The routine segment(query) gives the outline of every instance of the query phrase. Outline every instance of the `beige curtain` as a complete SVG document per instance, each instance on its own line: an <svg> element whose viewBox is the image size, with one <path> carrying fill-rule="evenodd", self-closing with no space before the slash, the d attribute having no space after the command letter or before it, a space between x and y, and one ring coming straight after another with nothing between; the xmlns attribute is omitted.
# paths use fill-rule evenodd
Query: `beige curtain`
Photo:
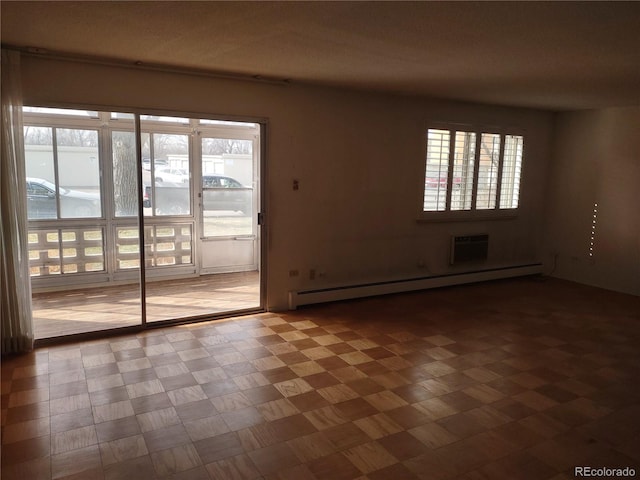
<svg viewBox="0 0 640 480"><path fill-rule="evenodd" d="M34 337L31 304L31 289L28 264L27 231L26 189L22 117L22 103L20 79L20 52L1 50L1 108L2 112L1 119L2 141L0 172L0 234L1 240L0 260L1 328L1 354L23 352L32 350Z"/></svg>

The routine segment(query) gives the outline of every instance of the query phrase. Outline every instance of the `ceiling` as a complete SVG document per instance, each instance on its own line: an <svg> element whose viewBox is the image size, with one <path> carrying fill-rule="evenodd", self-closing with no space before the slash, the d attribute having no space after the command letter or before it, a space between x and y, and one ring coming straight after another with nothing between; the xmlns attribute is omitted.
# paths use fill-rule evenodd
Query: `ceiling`
<svg viewBox="0 0 640 480"><path fill-rule="evenodd" d="M54 52L115 60L289 80L294 83L327 85L504 105L560 110L640 105L640 2L275 2L151 1L23 2L2 0L1 4L1 35L3 45L39 48Z"/></svg>

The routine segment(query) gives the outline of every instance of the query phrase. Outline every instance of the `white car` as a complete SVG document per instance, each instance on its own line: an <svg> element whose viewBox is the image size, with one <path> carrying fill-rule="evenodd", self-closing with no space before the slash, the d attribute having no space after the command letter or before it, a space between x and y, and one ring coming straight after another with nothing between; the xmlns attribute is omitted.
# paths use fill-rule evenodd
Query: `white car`
<svg viewBox="0 0 640 480"><path fill-rule="evenodd" d="M189 183L189 173L182 169L167 167L155 168L155 183Z"/></svg>

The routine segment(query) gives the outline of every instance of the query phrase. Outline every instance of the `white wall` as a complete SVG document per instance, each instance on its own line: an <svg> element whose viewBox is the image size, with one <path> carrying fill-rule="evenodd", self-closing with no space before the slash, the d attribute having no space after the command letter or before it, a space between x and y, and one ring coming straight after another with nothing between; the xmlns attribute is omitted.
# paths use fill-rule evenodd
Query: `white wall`
<svg viewBox="0 0 640 480"><path fill-rule="evenodd" d="M267 118L267 216L268 306L272 309L286 308L289 290L448 272L449 243L451 234L490 233L490 259L484 267L524 264L541 260L545 185L551 149L553 117L550 113L297 85L279 85L219 79L50 60L42 58L24 58L23 63L23 92L26 104L93 107L106 109L131 107L161 109L178 113L241 116ZM422 200L426 131L428 121L445 121L519 127L525 131L525 154L520 211L517 218L490 222L416 223ZM308 275L312 267L325 274L312 281ZM299 180L300 190L292 191L292 180ZM299 270L299 277L289 277L289 270Z"/></svg>
<svg viewBox="0 0 640 480"><path fill-rule="evenodd" d="M550 184L546 249L549 259L557 254L557 264L553 276L640 296L640 201L638 197L640 190L640 106L558 114L557 119L552 180ZM593 256L589 256L594 208L597 202L597 212Z"/></svg>
<svg viewBox="0 0 640 480"><path fill-rule="evenodd" d="M60 185L65 188L84 188L97 189L100 185L100 173L98 163L98 147L57 146L59 171L63 173L60 179ZM52 146L30 145L25 145L26 176L40 178L55 183L55 175L53 165L53 157Z"/></svg>

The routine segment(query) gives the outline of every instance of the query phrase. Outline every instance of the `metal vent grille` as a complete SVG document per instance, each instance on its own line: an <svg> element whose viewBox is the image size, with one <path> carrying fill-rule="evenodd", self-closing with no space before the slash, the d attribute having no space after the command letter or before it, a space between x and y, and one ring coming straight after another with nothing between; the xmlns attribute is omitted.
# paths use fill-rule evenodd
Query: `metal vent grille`
<svg viewBox="0 0 640 480"><path fill-rule="evenodd" d="M450 264L453 265L465 262L482 261L487 259L488 251L488 234L480 234L478 235L452 236L451 245Z"/></svg>

